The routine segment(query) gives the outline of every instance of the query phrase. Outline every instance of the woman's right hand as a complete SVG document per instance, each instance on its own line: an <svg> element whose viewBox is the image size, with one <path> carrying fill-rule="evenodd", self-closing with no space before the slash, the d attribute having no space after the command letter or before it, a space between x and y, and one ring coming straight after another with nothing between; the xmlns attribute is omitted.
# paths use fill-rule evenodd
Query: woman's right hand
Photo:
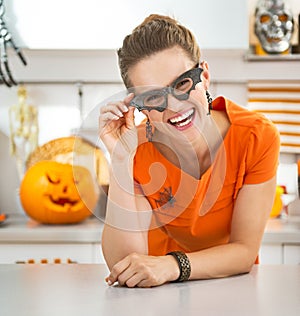
<svg viewBox="0 0 300 316"><path fill-rule="evenodd" d="M121 161L129 155L133 155L135 153L137 146L137 132L134 120L134 112L135 108L129 106L130 102L133 98L135 94L131 93L122 101L112 102L100 108L99 127L99 135L111 155L111 159Z"/></svg>

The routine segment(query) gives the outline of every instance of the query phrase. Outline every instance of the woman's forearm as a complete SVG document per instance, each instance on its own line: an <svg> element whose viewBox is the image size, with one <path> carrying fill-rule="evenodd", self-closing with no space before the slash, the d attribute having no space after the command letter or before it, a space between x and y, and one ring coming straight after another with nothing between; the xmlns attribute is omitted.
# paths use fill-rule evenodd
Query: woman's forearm
<svg viewBox="0 0 300 316"><path fill-rule="evenodd" d="M109 268L129 254L135 252L142 254L147 254L148 250L148 246L147 231L149 226L150 212L142 212L141 205L138 205L137 197L134 192L134 184L132 174L132 163L130 163L128 168L128 163L119 162L112 165L111 172L107 205L105 225L102 236L102 245L103 253ZM147 203L145 202L145 207L147 207Z"/></svg>
<svg viewBox="0 0 300 316"><path fill-rule="evenodd" d="M243 244L235 242L230 243L187 254L191 263L191 272L190 279L205 279L225 277L232 275L240 274L249 272L255 261L257 254L256 249L253 249Z"/></svg>
<svg viewBox="0 0 300 316"><path fill-rule="evenodd" d="M236 200L231 223L231 229L229 244L220 245L197 252L189 254L192 266L192 271L191 278L196 279L223 277L248 272L251 268L258 254L261 242L274 198L276 183L276 176L264 183L249 185L244 185L240 190Z"/></svg>

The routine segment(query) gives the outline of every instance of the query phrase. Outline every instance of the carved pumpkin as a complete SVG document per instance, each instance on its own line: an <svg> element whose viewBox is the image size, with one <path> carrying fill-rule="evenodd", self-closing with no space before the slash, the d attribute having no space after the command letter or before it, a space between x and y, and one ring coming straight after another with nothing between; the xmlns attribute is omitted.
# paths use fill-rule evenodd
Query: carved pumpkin
<svg viewBox="0 0 300 316"><path fill-rule="evenodd" d="M64 164L53 161L41 161L28 169L20 185L20 199L25 212L34 219L42 223L49 224L66 224L79 222L90 216L97 202L97 190L89 170L81 166L73 166L69 164Z"/></svg>

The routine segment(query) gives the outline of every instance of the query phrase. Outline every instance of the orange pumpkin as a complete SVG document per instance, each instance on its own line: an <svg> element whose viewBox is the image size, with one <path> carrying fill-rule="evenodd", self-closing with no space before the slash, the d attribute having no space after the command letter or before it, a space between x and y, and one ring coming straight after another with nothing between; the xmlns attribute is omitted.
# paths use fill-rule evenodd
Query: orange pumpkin
<svg viewBox="0 0 300 316"><path fill-rule="evenodd" d="M79 222L90 216L97 203L97 188L88 169L81 166L76 166L69 164L64 164L53 161L41 161L28 169L20 185L20 199L25 212L31 217L37 221L47 224L67 224Z"/></svg>

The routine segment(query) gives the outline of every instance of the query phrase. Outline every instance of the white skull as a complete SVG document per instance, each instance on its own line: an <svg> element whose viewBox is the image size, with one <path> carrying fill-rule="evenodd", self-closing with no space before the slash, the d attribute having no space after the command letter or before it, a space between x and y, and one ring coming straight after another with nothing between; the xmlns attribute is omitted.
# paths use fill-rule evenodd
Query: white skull
<svg viewBox="0 0 300 316"><path fill-rule="evenodd" d="M286 51L290 48L290 43L294 28L293 20L293 16L290 10L286 6L283 0L259 0L256 7L255 16L255 33L257 36L263 49L268 53L272 54L281 53Z"/></svg>

